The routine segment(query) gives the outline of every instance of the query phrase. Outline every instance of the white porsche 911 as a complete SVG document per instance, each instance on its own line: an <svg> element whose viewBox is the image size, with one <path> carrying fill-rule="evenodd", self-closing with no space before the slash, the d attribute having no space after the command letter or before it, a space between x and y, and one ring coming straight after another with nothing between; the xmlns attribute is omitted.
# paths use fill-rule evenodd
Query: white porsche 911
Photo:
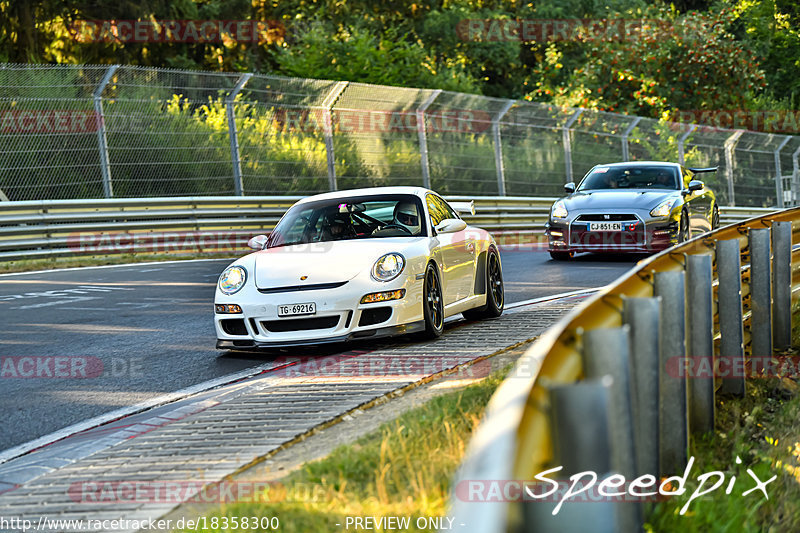
<svg viewBox="0 0 800 533"><path fill-rule="evenodd" d="M440 195L420 187L384 187L333 192L309 197L297 202L286 212L269 236L261 235L251 238L248 245L257 250L235 261L220 275L215 294L215 322L218 349L266 348L328 342L411 333L428 339L442 335L444 318L461 313L468 319L497 317L503 312L504 294L500 257L493 237L484 230L468 226Z"/></svg>

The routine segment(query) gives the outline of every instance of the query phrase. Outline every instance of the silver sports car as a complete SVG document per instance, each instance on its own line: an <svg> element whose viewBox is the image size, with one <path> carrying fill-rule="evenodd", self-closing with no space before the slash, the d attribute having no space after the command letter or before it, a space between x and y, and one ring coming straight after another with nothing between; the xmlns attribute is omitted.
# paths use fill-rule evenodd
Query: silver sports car
<svg viewBox="0 0 800 533"><path fill-rule="evenodd" d="M614 253L625 252L648 253L660 251L689 238L717 227L719 223L719 211L714 193L694 176L699 173L714 172L717 168L686 168L676 163L662 162L627 162L594 166L576 186L573 182L565 185L567 195L553 203L546 228L550 255L557 260L571 259L576 252L597 252Z"/></svg>

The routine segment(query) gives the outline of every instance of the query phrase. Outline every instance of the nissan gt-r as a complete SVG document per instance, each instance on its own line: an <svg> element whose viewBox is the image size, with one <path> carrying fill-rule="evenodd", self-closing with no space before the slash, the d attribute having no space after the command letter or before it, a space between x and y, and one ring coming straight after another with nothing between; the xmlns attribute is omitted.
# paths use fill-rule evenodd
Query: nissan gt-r
<svg viewBox="0 0 800 533"><path fill-rule="evenodd" d="M649 253L657 252L717 227L719 223L719 210L714 192L694 176L699 173L714 172L717 168L686 168L679 164L664 162L626 162L594 166L584 177L577 186L572 182L565 185L566 196L556 201L551 208L546 230L550 255L557 260L569 260L576 252Z"/></svg>

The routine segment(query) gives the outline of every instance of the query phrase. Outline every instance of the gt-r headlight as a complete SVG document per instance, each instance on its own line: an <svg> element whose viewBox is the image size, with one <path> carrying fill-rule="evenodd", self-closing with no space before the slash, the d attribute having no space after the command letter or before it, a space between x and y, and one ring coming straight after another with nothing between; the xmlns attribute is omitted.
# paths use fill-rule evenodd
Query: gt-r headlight
<svg viewBox="0 0 800 533"><path fill-rule="evenodd" d="M405 264L405 259L400 253L390 253L382 256L376 261L372 269L372 276L376 281L387 282L394 279L403 271Z"/></svg>
<svg viewBox="0 0 800 533"><path fill-rule="evenodd" d="M551 216L555 218L565 218L568 216L568 212L564 203L563 200L557 200L553 205L551 211Z"/></svg>
<svg viewBox="0 0 800 533"><path fill-rule="evenodd" d="M218 283L219 288L222 293L229 295L236 293L245 285L247 278L247 273L244 267L238 266L229 266L220 276Z"/></svg>
<svg viewBox="0 0 800 533"><path fill-rule="evenodd" d="M673 208L679 199L677 198L672 198L664 201L650 211L650 215L654 217L665 217L669 216Z"/></svg>

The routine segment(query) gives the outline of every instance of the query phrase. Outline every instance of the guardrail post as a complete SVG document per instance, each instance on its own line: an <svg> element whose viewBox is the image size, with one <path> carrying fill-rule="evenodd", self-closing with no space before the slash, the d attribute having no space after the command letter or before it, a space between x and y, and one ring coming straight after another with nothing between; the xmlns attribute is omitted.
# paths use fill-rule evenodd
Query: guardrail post
<svg viewBox="0 0 800 533"><path fill-rule="evenodd" d="M776 173L775 179L776 183L776 198L778 207L781 209L785 208L784 201L784 193L782 179L782 172L780 158L780 152L792 138L793 136L787 135L779 146L774 152L775 171Z"/></svg>
<svg viewBox="0 0 800 533"><path fill-rule="evenodd" d="M636 478L637 469L633 427L630 363L630 328L626 324L619 328L605 328L586 331L583 336L583 365L585 378L601 378L609 374L613 380L609 398L609 425L611 448L611 470L630 479ZM620 531L638 531L642 522L639 504L632 504L620 510Z"/></svg>
<svg viewBox="0 0 800 533"><path fill-rule="evenodd" d="M243 195L243 186L241 170L241 162L239 150L238 135L236 124L234 103L236 97L247 82L253 75L252 73L246 73L241 76L232 90L225 98L226 114L228 124L231 158L233 168L234 188L234 193L237 197Z"/></svg>
<svg viewBox="0 0 800 533"><path fill-rule="evenodd" d="M745 367L743 335L742 285L741 278L740 244L738 239L716 241L716 263L719 281L718 288L718 310L720 334L720 345L719 354L720 366L723 376L720 392L731 393L743 397L745 393Z"/></svg>
<svg viewBox="0 0 800 533"><path fill-rule="evenodd" d="M771 357L773 352L772 337L772 317L770 241L770 228L751 228L748 235L750 259L751 333L751 355L758 357Z"/></svg>
<svg viewBox="0 0 800 533"><path fill-rule="evenodd" d="M689 382L688 390L689 404L689 427L692 434L705 433L714 429L714 394L715 390L714 377L713 342L712 279L712 256L708 254L687 255L687 299L689 333L688 362L691 369L688 374Z"/></svg>
<svg viewBox="0 0 800 533"><path fill-rule="evenodd" d="M678 144L678 160L680 165L685 165L685 142L688 138L691 133L697 128L697 125L691 124L686 132L679 137Z"/></svg>
<svg viewBox="0 0 800 533"><path fill-rule="evenodd" d="M744 132L744 130L736 130L724 143L726 167L726 176L728 188L728 200L727 205L732 206L736 205L735 201L734 178L733 174L734 160L734 149L738 140Z"/></svg>
<svg viewBox="0 0 800 533"><path fill-rule="evenodd" d="M98 139L98 144L100 159L101 173L105 198L113 198L113 192L110 165L104 113L102 101L102 94L114 74L118 69L120 65L112 65L107 70L104 76L96 88L93 93L93 97Z"/></svg>
<svg viewBox="0 0 800 533"><path fill-rule="evenodd" d="M772 286L773 298L773 348L782 350L789 348L792 342L791 335L791 259L792 237L792 222L774 222L771 227L771 231L773 262Z"/></svg>
<svg viewBox="0 0 800 533"><path fill-rule="evenodd" d="M563 466L557 477L561 479L587 471L595 472L601 478L612 469L608 407L613 380L609 375L597 380L586 380L568 385L548 386L554 457L554 466ZM567 500L556 515L551 514L558 502L534 499L529 493L525 498L524 510L526 529L540 533L568 531L599 531L613 533L620 530L617 512L619 505L614 501L581 502L577 506ZM533 494L543 494L550 486L540 492L537 486L532 486Z"/></svg>
<svg viewBox="0 0 800 533"><path fill-rule="evenodd" d="M622 138L622 161L629 161L629 144L628 140L630 134L642 119L642 117L635 117L631 123L626 129L623 133Z"/></svg>
<svg viewBox="0 0 800 533"><path fill-rule="evenodd" d="M427 188L431 188L430 175L430 169L427 144L427 133L424 115L426 110L434 101L443 90L434 90L431 94L420 106L416 111L416 118L421 160L421 167L423 182L423 187Z"/></svg>
<svg viewBox="0 0 800 533"><path fill-rule="evenodd" d="M583 109L577 109L567 121L562 128L562 137L565 159L566 183L573 181L572 158L570 132L570 128L579 117L583 111Z"/></svg>
<svg viewBox="0 0 800 533"><path fill-rule="evenodd" d="M335 84L330 94L328 94L322 104L323 110L323 122L324 140L326 148L327 171L329 182L329 190L334 191L338 189L335 165L335 156L333 138L333 128L332 123L331 110L336 101L350 82L341 81Z"/></svg>
<svg viewBox="0 0 800 533"><path fill-rule="evenodd" d="M497 176L498 184L498 196L506 196L506 188L502 144L499 122L515 103L515 100L508 100L501 110L495 116L492 120L492 128L494 143L494 152Z"/></svg>
<svg viewBox="0 0 800 533"><path fill-rule="evenodd" d="M662 331L671 333L660 337L659 350L659 476L675 474L684 470L687 463L688 439L687 410L687 376L683 373L686 351L685 271L664 271L654 273L654 295L661 298L661 319Z"/></svg>
<svg viewBox="0 0 800 533"><path fill-rule="evenodd" d="M659 476L659 380L660 298L625 298L623 302L623 322L630 327L631 358L632 392L635 443L637 452L636 456L638 475L648 474Z"/></svg>

